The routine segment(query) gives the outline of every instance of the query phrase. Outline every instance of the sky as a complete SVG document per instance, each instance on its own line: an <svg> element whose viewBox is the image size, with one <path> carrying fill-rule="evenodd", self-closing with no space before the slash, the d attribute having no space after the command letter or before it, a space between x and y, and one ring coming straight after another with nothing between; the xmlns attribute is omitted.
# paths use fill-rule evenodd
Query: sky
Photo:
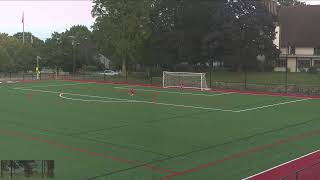
<svg viewBox="0 0 320 180"><path fill-rule="evenodd" d="M22 12L24 12L25 24L25 31L30 32L34 35L44 40L50 37L53 32L62 32L74 25L79 25L77 24L85 25L89 28L93 25L94 19L91 15L92 6L93 6L92 0L26 0L22 1L14 0L0 0L0 32L8 33L10 35L14 34L22 31ZM309 4L320 4L320 0L300 0L306 2Z"/></svg>
<svg viewBox="0 0 320 180"><path fill-rule="evenodd" d="M307 4L316 5L320 4L320 0L300 0L306 2Z"/></svg>
<svg viewBox="0 0 320 180"><path fill-rule="evenodd" d="M89 29L93 24L95 19L91 16L91 12L93 4L91 0L50 0L46 1L36 0L32 1L28 0L20 1L14 0L8 1L4 0L0 0L0 33L7 33L11 36L17 32L22 32L22 14L24 11L25 28L25 32L30 32L37 37L44 40L50 37L53 32L62 32L74 25L78 25L79 24L87 26Z"/></svg>

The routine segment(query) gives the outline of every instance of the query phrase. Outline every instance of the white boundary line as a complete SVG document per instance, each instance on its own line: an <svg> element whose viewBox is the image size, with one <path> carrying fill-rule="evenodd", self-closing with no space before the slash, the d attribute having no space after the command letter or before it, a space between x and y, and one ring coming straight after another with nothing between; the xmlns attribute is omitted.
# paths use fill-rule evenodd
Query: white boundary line
<svg viewBox="0 0 320 180"><path fill-rule="evenodd" d="M255 110L259 109L263 109L276 106L280 106L281 105L294 103L304 101L310 100L313 98L309 98L305 99L302 99L291 101L279 103L268 105L258 107L246 109L240 110L236 112L243 112Z"/></svg>
<svg viewBox="0 0 320 180"><path fill-rule="evenodd" d="M209 95L211 94L195 93L186 93L180 92L164 91L153 90L139 89L134 89L137 91L153 92L165 93L170 94L174 94L187 95L202 96L209 96L207 97L218 96L232 94L234 94L234 92L222 93L217 94L213 94ZM131 88L123 87L113 87L116 89L128 89L128 90Z"/></svg>
<svg viewBox="0 0 320 180"><path fill-rule="evenodd" d="M112 101L97 100L89 100L81 99L71 98L63 96L64 94L65 93L60 93L59 96L60 97L64 99L76 101L89 102L95 102L110 103L128 103L133 101L123 101L117 100L119 101L112 100L114 101L110 100Z"/></svg>
<svg viewBox="0 0 320 180"><path fill-rule="evenodd" d="M232 112L236 112L238 111L222 109L217 108L213 108L197 106L182 105L176 104L163 103L157 102L143 101L126 99L114 98L109 97L95 96L79 94L69 93L65 93L54 91L38 90L33 89L29 89L25 88L26 89L17 88L15 88L13 89L27 91L40 92L57 94L61 95L59 94L63 93L62 94L78 96L85 97L101 98L106 99L121 101L133 102L138 103L154 104L159 105L169 106L178 107L189 108L207 110L217 111ZM83 101L85 100L83 99L82 99Z"/></svg>
<svg viewBox="0 0 320 180"><path fill-rule="evenodd" d="M77 96L86 97L100 98L113 100L120 101L126 101L142 103L153 104L170 106L177 107L181 107L197 109L210 110L216 111L220 111L229 112L238 113L268 108L282 105L300 102L303 101L312 100L312 98L302 99L291 101L273 104L257 107L240 110L234 110L215 108L206 107L196 106L186 105L174 104L164 103L145 101L141 101L128 99L116 98L107 97L97 96L87 95L70 93L66 93L54 91L39 90L27 88L18 87L16 88L12 88L18 90L31 91L38 92L53 93L58 94L62 93L68 95L73 95ZM77 85L82 83L77 83L79 84L64 84L67 85ZM43 87L50 87L49 85L47 86L40 86ZM83 101L85 100L83 99L82 99ZM62 86L64 85L59 85Z"/></svg>
<svg viewBox="0 0 320 180"><path fill-rule="evenodd" d="M256 174L242 179L243 180L248 180L254 177L262 174L277 168L285 165L290 163L294 161L296 161L303 158L314 154L320 152L320 148L319 150L317 150L302 156L289 161L273 167L261 172Z"/></svg>
<svg viewBox="0 0 320 180"><path fill-rule="evenodd" d="M79 83L67 84L63 84L49 85L36 86L24 87L17 87L13 89L21 89L34 88L49 87L58 87L62 86L60 87L65 86L73 86L85 84L94 84L89 82L87 83Z"/></svg>
<svg viewBox="0 0 320 180"><path fill-rule="evenodd" d="M27 91L40 92L47 93L58 94L63 93L61 94L71 95L83 97L90 97L95 98L108 99L112 100L125 101L132 101L128 99L113 98L109 97L98 96L88 95L79 94L71 93L65 93L57 91L50 91L44 90L40 90L25 88L24 89L18 88L20 89L15 88L13 89Z"/></svg>

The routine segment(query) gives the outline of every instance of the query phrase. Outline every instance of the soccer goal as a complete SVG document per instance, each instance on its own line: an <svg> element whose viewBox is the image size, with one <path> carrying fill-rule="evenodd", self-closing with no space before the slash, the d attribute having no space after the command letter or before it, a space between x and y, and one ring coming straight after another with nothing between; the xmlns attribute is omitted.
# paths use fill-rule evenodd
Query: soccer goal
<svg viewBox="0 0 320 180"><path fill-rule="evenodd" d="M163 88L187 88L192 89L209 90L206 80L205 73L201 73L181 72L170 72L164 71L163 74Z"/></svg>

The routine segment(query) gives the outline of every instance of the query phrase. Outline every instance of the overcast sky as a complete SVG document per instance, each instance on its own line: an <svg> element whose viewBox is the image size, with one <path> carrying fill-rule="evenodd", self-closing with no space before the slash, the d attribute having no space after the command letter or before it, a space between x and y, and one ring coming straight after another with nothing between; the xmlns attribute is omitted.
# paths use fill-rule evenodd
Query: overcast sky
<svg viewBox="0 0 320 180"><path fill-rule="evenodd" d="M320 0L300 0L306 2L308 4L317 5L315 4L320 4Z"/></svg>
<svg viewBox="0 0 320 180"><path fill-rule="evenodd" d="M63 0L39 1L41 0L31 1L15 1L17 0L6 1L0 0L0 32L4 32L12 35L17 32L22 30L22 13L24 10L25 26L25 32L32 32L36 36L42 39L49 38L54 31L62 32L69 28L73 25L79 25L77 24L85 25L90 28L93 24L94 20L91 15L91 12L93 4L91 0L73 0L69 1Z"/></svg>
<svg viewBox="0 0 320 180"><path fill-rule="evenodd" d="M22 1L12 0L8 1L4 0L0 0L0 32L4 32L12 35L17 32L22 31L22 13L24 10L25 18L25 32L32 32L36 36L44 40L44 39L49 38L54 31L62 32L69 28L73 25L79 25L77 24L85 25L90 28L93 24L94 20L91 15L92 6L93 6L92 0L50 0L46 1L42 0L26 0ZM320 4L320 0L301 0L311 4Z"/></svg>

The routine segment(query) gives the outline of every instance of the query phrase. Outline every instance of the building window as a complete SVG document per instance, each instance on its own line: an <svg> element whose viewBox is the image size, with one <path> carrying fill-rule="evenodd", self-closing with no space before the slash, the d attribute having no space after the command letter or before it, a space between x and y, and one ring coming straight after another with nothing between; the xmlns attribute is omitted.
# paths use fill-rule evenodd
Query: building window
<svg viewBox="0 0 320 180"><path fill-rule="evenodd" d="M286 67L287 65L286 61L287 63L287 60L285 59L278 59L276 62L276 67Z"/></svg>
<svg viewBox="0 0 320 180"><path fill-rule="evenodd" d="M320 48L314 48L314 55L320 55Z"/></svg>
<svg viewBox="0 0 320 180"><path fill-rule="evenodd" d="M299 69L302 68L304 69L309 68L311 67L310 60L298 60L298 67Z"/></svg>
<svg viewBox="0 0 320 180"><path fill-rule="evenodd" d="M320 66L320 60L314 60L314 66Z"/></svg>
<svg viewBox="0 0 320 180"><path fill-rule="evenodd" d="M291 55L295 55L296 53L296 48L292 46L289 46L288 51L290 52L287 54Z"/></svg>

